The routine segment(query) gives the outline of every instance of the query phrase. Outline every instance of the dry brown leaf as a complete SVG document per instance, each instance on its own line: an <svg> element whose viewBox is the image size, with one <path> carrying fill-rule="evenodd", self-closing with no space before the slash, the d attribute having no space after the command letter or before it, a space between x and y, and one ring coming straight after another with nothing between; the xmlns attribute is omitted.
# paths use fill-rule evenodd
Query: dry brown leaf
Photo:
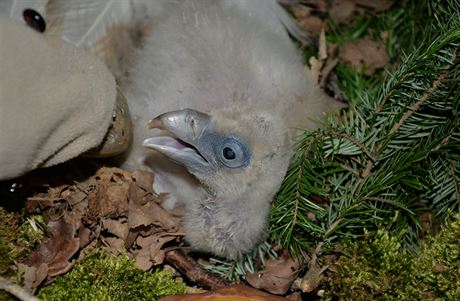
<svg viewBox="0 0 460 301"><path fill-rule="evenodd" d="M315 79L320 85L320 87L324 89L330 74L337 64L338 60L336 57L336 52L337 46L334 44L327 45L325 34L325 30L322 30L320 36L319 41L318 58L312 56L309 60L310 67L310 71Z"/></svg>
<svg viewBox="0 0 460 301"><path fill-rule="evenodd" d="M123 183L119 184L118 183L107 187L105 191L105 197L102 201L106 201L106 205L110 201L110 207L100 212L102 215L106 216L109 214L116 213L120 214L125 213L126 209L127 198L130 184L128 181Z"/></svg>
<svg viewBox="0 0 460 301"><path fill-rule="evenodd" d="M88 195L89 208L93 216L108 216L117 215L115 216L125 215L128 209L128 194L130 186L133 181L130 173L117 168L107 168L103 167L97 171L96 175L90 180Z"/></svg>
<svg viewBox="0 0 460 301"><path fill-rule="evenodd" d="M163 236L157 238L156 242L149 247L150 253L150 257L154 265L158 265L163 263L165 258L165 252L161 249L166 243L175 239L177 237L171 236Z"/></svg>
<svg viewBox="0 0 460 301"><path fill-rule="evenodd" d="M322 275L327 268L328 270L328 266L322 267L321 267L316 264L314 264L314 265L310 267L306 274L301 278L296 279L294 284L293 287L296 288L300 289L302 292L307 293L311 292L317 289L320 284Z"/></svg>
<svg viewBox="0 0 460 301"><path fill-rule="evenodd" d="M112 251L116 251L115 252L111 252L117 254L122 253L125 249L125 241L122 239L115 237L105 237L107 238L103 238L103 239L109 246Z"/></svg>
<svg viewBox="0 0 460 301"><path fill-rule="evenodd" d="M339 59L344 63L350 64L357 72L364 71L364 74L368 75L372 75L379 69L383 68L388 62L389 58L384 45L383 44L372 40L368 38L362 38L344 44L339 55Z"/></svg>
<svg viewBox="0 0 460 301"><path fill-rule="evenodd" d="M160 227L168 232L175 232L179 227L180 223L180 219L173 216L160 206L156 199L152 194L145 191L137 185L131 185L129 192L129 204L128 223L131 230L140 226L147 226L154 225Z"/></svg>
<svg viewBox="0 0 460 301"><path fill-rule="evenodd" d="M320 35L322 29L323 30L328 31L328 23L325 19L330 9L329 1L321 0L302 0L302 4L293 4L289 5L290 11L292 12L296 19L299 27L310 36L316 37Z"/></svg>
<svg viewBox="0 0 460 301"><path fill-rule="evenodd" d="M323 64L319 80L319 86L323 89L325 89L328 83L331 82L329 79L331 73L337 64L338 63L337 54L337 45L335 44L329 44L327 48L327 58L323 63Z"/></svg>
<svg viewBox="0 0 460 301"><path fill-rule="evenodd" d="M128 223L126 221L110 219L106 218L102 220L102 222L103 228L110 233L125 241L128 235L129 229Z"/></svg>
<svg viewBox="0 0 460 301"><path fill-rule="evenodd" d="M311 9L305 6L301 5L293 5L291 9L294 15L297 20L299 27L305 31L313 35L318 35L323 27L323 22L321 18L311 13Z"/></svg>
<svg viewBox="0 0 460 301"><path fill-rule="evenodd" d="M337 64L338 63L338 59L336 58L332 58L327 60L321 72L321 75L319 83L320 87L323 89L325 88L330 74Z"/></svg>
<svg viewBox="0 0 460 301"><path fill-rule="evenodd" d="M140 170L136 170L131 174L134 179L137 185L143 189L148 192L153 192L153 184L154 178L152 173L147 171Z"/></svg>
<svg viewBox="0 0 460 301"><path fill-rule="evenodd" d="M48 265L45 263L40 264L38 267L30 266L20 263L18 267L19 272L23 275L23 279L24 283L23 285L26 290L32 293L34 293L37 287L47 278L48 272Z"/></svg>
<svg viewBox="0 0 460 301"><path fill-rule="evenodd" d="M352 0L354 3L358 5L366 8L371 9L375 12L381 12L387 10L393 6L394 3L395 5L396 0Z"/></svg>
<svg viewBox="0 0 460 301"><path fill-rule="evenodd" d="M250 274L246 278L249 284L256 288L265 290L274 294L285 294L289 289L296 278L300 267L299 263L286 254L277 259L268 259L266 262L266 266L265 270Z"/></svg>
<svg viewBox="0 0 460 301"><path fill-rule="evenodd" d="M296 19L300 20L311 15L311 10L309 7L301 5L292 5L291 8L291 10Z"/></svg>
<svg viewBox="0 0 460 301"><path fill-rule="evenodd" d="M67 223L61 219L62 220L52 221L48 222L45 228L45 232L47 236L38 250L32 252L24 263L30 266L38 267L44 263L48 264L48 277L52 277L67 272L72 267L72 263L68 260L79 250L80 242L79 238L75 237L76 233L76 229L75 225Z"/></svg>
<svg viewBox="0 0 460 301"><path fill-rule="evenodd" d="M68 206L64 204L63 207L62 217L61 218L66 222L70 224L72 224L78 229L82 226L82 222L84 218L87 214L88 209L87 208L87 202L85 201L80 201L72 205ZM75 194L79 194L79 191L75 191L74 190ZM73 194L68 196L70 197L68 198L73 198ZM69 205L67 198L65 200Z"/></svg>
<svg viewBox="0 0 460 301"><path fill-rule="evenodd" d="M166 255L164 250L158 250L160 251L156 252L154 256L151 255L151 260L154 266L160 265L161 264L165 261Z"/></svg>
<svg viewBox="0 0 460 301"><path fill-rule="evenodd" d="M147 270L153 265L158 265L163 263L165 258L165 254L163 250L161 250L165 243L175 239L175 236L158 234L146 237L139 236L136 241L137 245L141 248L136 256L136 267L137 267L143 270Z"/></svg>
<svg viewBox="0 0 460 301"><path fill-rule="evenodd" d="M49 222L46 226L47 237L39 249L32 253L26 261L27 283L33 289L46 279L50 280L53 276L61 274L69 270L72 266L71 258L80 250L79 255L80 259L103 243L110 251L117 253L126 250L134 255L138 267L144 270L164 262L165 258L164 245L170 241L175 240L179 234L181 210L170 212L161 207L161 196L156 195L152 190L153 174L142 171L137 171L132 174L117 168L109 168L103 167L97 171L95 175L75 185L62 185L55 187L50 187L47 192L33 197L30 206L31 210L41 209Z"/></svg>
<svg viewBox="0 0 460 301"><path fill-rule="evenodd" d="M150 258L150 253L148 248L142 248L135 256L135 267L144 271L146 271L150 269L153 265L153 264Z"/></svg>
<svg viewBox="0 0 460 301"><path fill-rule="evenodd" d="M323 21L320 17L312 15L310 15L298 20L298 23L301 29L315 36L319 35L324 26Z"/></svg>
<svg viewBox="0 0 460 301"><path fill-rule="evenodd" d="M81 226L78 231L78 237L80 241L80 248L83 248L90 243L91 239L91 230L83 226Z"/></svg>
<svg viewBox="0 0 460 301"><path fill-rule="evenodd" d="M71 206L75 206L80 203L86 199L87 195L85 192L80 190L75 187L71 186L68 186L66 190L65 190L61 193L61 197L67 201Z"/></svg>
<svg viewBox="0 0 460 301"><path fill-rule="evenodd" d="M170 296L162 298L158 301L188 301L209 300L248 301L264 301L262 300L271 301L285 301L288 299L278 296L272 295L262 291L243 285L234 285L222 288L221 288L211 292L196 294L186 295Z"/></svg>
<svg viewBox="0 0 460 301"><path fill-rule="evenodd" d="M329 14L336 23L342 24L347 23L351 18L355 12L356 7L355 3L351 0L333 0L330 7L329 12Z"/></svg>
<svg viewBox="0 0 460 301"><path fill-rule="evenodd" d="M155 237L151 236L147 237L139 236L136 240L136 244L142 248L148 247L155 242Z"/></svg>

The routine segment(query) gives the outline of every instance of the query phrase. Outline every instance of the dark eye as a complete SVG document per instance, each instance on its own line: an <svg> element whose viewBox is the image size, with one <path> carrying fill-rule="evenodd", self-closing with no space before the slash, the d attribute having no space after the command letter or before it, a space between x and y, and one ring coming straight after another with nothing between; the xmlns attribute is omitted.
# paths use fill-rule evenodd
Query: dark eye
<svg viewBox="0 0 460 301"><path fill-rule="evenodd" d="M36 11L32 9L25 9L23 12L23 18L27 25L32 28L38 31L39 32L44 32L46 29L46 24L44 18Z"/></svg>
<svg viewBox="0 0 460 301"><path fill-rule="evenodd" d="M237 137L233 136L224 139L223 143L220 146L220 160L222 164L229 168L236 168L243 167L248 165L250 160L250 154L249 149L243 141Z"/></svg>
<svg viewBox="0 0 460 301"><path fill-rule="evenodd" d="M236 157L235 153L232 148L229 147L225 147L223 150L223 157L228 160L234 160Z"/></svg>

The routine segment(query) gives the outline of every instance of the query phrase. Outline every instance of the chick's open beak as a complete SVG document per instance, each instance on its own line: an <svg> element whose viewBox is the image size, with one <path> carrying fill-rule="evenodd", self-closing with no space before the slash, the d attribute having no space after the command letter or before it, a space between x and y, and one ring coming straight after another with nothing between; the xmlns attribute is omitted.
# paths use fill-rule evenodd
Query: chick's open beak
<svg viewBox="0 0 460 301"><path fill-rule="evenodd" d="M184 109L165 113L151 120L148 125L149 128L156 128L167 131L171 135L165 136L159 136L148 138L143 141L143 146L149 148L159 151L170 158L174 161L185 166L191 172L206 172L212 170L212 165L206 158L206 147L202 145L201 139L209 126L210 116L201 112L189 109Z"/></svg>

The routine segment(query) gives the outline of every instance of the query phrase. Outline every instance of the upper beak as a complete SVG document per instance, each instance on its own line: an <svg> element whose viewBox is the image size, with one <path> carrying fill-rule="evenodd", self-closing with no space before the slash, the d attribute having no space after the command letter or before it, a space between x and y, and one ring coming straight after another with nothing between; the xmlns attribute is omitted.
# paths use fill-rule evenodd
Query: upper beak
<svg viewBox="0 0 460 301"><path fill-rule="evenodd" d="M210 120L210 116L201 112L189 109L184 109L165 113L151 120L148 124L149 128L156 128L168 131L172 136L162 136L152 137L144 140L143 146L154 149L169 157L173 160L183 165L191 172L209 172L212 168L212 164L206 158L206 149L201 145L200 140L208 128Z"/></svg>

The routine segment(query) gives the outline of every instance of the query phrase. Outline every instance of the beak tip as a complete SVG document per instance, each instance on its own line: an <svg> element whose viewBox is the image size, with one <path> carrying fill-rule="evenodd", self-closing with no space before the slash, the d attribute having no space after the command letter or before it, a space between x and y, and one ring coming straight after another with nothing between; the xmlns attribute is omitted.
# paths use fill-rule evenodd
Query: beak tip
<svg viewBox="0 0 460 301"><path fill-rule="evenodd" d="M158 117L149 121L147 125L148 129L152 129L157 128L162 129L164 126L163 121L159 118Z"/></svg>

